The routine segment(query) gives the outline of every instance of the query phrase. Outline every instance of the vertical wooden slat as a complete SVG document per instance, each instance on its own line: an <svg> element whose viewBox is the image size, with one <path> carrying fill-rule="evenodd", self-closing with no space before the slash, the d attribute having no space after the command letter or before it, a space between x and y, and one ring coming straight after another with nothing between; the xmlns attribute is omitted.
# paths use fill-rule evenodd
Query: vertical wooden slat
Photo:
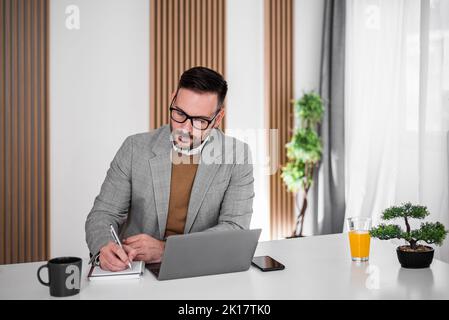
<svg viewBox="0 0 449 320"><path fill-rule="evenodd" d="M196 1L191 1L187 3L190 5L190 32L189 36L190 40L190 55L189 68L195 66L196 46L196 37L197 33L196 28Z"/></svg>
<svg viewBox="0 0 449 320"><path fill-rule="evenodd" d="M153 59L149 61L154 61L155 63L149 65L151 71L152 69L153 76L150 81L151 84L150 89L150 93L153 92L150 96L150 106L151 110L156 110L158 105L159 97L159 88L160 86L158 74L159 75L160 62L159 64L160 55L159 51L160 45L159 26L160 16L160 11L159 0L150 0L152 5L150 7L150 11L152 14L150 17L150 25L153 25L153 29L150 33L150 60L153 55ZM150 127L153 127L156 123L155 113L149 115L150 119ZM154 43L156 45L151 45Z"/></svg>
<svg viewBox="0 0 449 320"><path fill-rule="evenodd" d="M45 144L45 153L46 157L45 166L45 192L46 232L46 254L44 259L51 257L51 226L50 203L50 163L50 98L50 35L50 2L47 0L44 2L45 6L45 29L44 33L45 53L45 79L44 83L45 87L45 121L46 121L44 138Z"/></svg>
<svg viewBox="0 0 449 320"><path fill-rule="evenodd" d="M4 34L5 40L4 44L5 60L4 67L5 65L5 149L4 153L5 161L5 190L4 188L5 196L5 225L4 229L5 243L5 258L3 263L11 263L12 251L11 230L12 204L11 206L12 193L11 184L12 186L11 164L12 146L10 141L11 137L11 128L12 124L11 117L11 95L12 87L11 38L11 0L4 0L5 23Z"/></svg>
<svg viewBox="0 0 449 320"><path fill-rule="evenodd" d="M28 71L26 77L25 85L27 90L26 95L26 134L26 175L26 223L27 227L26 236L26 244L27 250L26 261L33 261L32 238L32 222L31 218L32 214L31 189L31 141L32 137L31 132L31 93L32 80L31 75L31 59L32 55L31 38L32 27L31 22L31 6L26 6L26 67Z"/></svg>
<svg viewBox="0 0 449 320"><path fill-rule="evenodd" d="M178 74L180 74L184 69L185 71L185 40L184 35L186 14L184 6L184 0L179 0L179 14L180 12L179 19L178 31L179 43L179 56L177 57L179 62L178 69ZM176 16L176 11L175 14ZM176 84L177 86L177 81Z"/></svg>
<svg viewBox="0 0 449 320"><path fill-rule="evenodd" d="M179 27L179 23L180 19L175 19L176 16L175 16L177 12L181 12L179 10L178 4L178 0L174 0L173 9L171 16L174 20L173 43L173 58L172 56L173 62L173 69L171 75L171 82L170 91L172 92L175 87L176 89L177 82L177 78L180 71L179 70L179 65L180 45L178 29Z"/></svg>
<svg viewBox="0 0 449 320"><path fill-rule="evenodd" d="M222 63L220 69L220 71L224 74L222 75L226 75L226 69L225 65L226 57L226 50L225 45L227 41L226 40L227 35L226 34L226 22L225 24L227 17L227 7L225 2L224 1L220 3L221 5L221 11L220 11L222 15L221 22L222 20L222 30L223 30L220 43L221 47L222 55Z"/></svg>
<svg viewBox="0 0 449 320"><path fill-rule="evenodd" d="M189 57L188 68L194 67L195 49L196 31L195 24L196 26L195 18L195 14L196 10L195 7L196 1L190 2L192 1L187 1L186 4L189 8L189 19L190 23L189 26L190 31L188 35L189 39Z"/></svg>
<svg viewBox="0 0 449 320"><path fill-rule="evenodd" d="M148 36L148 41L150 44L149 48L150 50L150 62L155 60L155 47L154 49L155 38L154 40L155 33L156 17L154 0L150 0L149 15L150 13L150 20L149 22L150 32ZM150 76L150 110L154 110L155 94L155 73L154 66L149 62L148 68L148 72ZM153 117L150 114L149 118L150 128L152 125L151 121Z"/></svg>
<svg viewBox="0 0 449 320"><path fill-rule="evenodd" d="M274 150L279 156L280 165L286 164L286 151L284 146L290 138L293 121L290 102L292 98L293 88L292 70L293 65L292 60L292 18L293 0L265 0L264 6L265 32L265 78L266 92L265 101L266 105L265 109L268 116L266 128L278 130L278 142L279 150ZM270 190L270 234L272 239L282 238L290 235L294 225L294 214L293 197L287 190L281 179L280 166L275 173L269 178ZM269 140L269 151L273 151L273 142ZM275 154L270 156L275 159Z"/></svg>
<svg viewBox="0 0 449 320"><path fill-rule="evenodd" d="M218 37L219 39L223 39L223 34L225 26L223 20L223 13L224 9L223 4L224 3L220 2L218 4L218 33L219 31ZM218 68L219 70L223 70L222 65L223 60L224 50L222 50L222 42L218 41Z"/></svg>
<svg viewBox="0 0 449 320"><path fill-rule="evenodd" d="M167 50L168 44L167 45L168 39L168 25L169 25L167 9L168 5L168 0L162 0L162 17L163 21L162 28L162 49L161 64L162 68L161 73L162 93L160 99L160 106L158 106L159 112L157 121L160 123L163 122L163 112L164 108L163 104L167 99L167 82L168 76L167 78L168 66L168 54Z"/></svg>
<svg viewBox="0 0 449 320"><path fill-rule="evenodd" d="M217 3L216 1L212 1L212 15L211 13L212 21L212 42L213 40L211 52L212 54L212 67L215 71L218 67L217 62L217 56L218 48L217 50L218 42L218 36L217 32L218 28L218 18L217 20L218 14Z"/></svg>
<svg viewBox="0 0 449 320"><path fill-rule="evenodd" d="M5 144L5 92L4 88L5 84L4 78L5 72L4 64L5 58L4 45L5 37L4 32L0 32L0 234L0 262L5 260L5 215L2 213L5 212L5 186L6 178L5 171L6 165L4 156ZM5 3L3 0L0 4L0 29L5 31L5 18L4 20L5 12Z"/></svg>
<svg viewBox="0 0 449 320"><path fill-rule="evenodd" d="M156 32L156 3L155 5L156 0L150 0L149 15L150 16L149 25L150 30L149 35L149 43L155 42ZM151 86L149 91L150 97L149 101L150 103L150 110L154 110L155 106L156 96L155 98L156 92L155 91L156 84ZM155 69L156 65L149 64L149 79L150 83L155 83L156 79L156 73ZM155 61L156 59L155 50L150 50L149 53L150 57L150 61ZM149 124L150 122L150 127L152 126L153 116L154 115L150 115Z"/></svg>
<svg viewBox="0 0 449 320"><path fill-rule="evenodd" d="M225 76L225 36L226 0L150 0L150 109L150 129L158 128L169 121L168 107L170 94L176 89L180 75L186 70L194 66L203 66L211 68ZM224 128L224 121L220 127Z"/></svg>
<svg viewBox="0 0 449 320"><path fill-rule="evenodd" d="M155 78L157 89L157 101L155 107L156 112L152 119L155 124L159 122L158 116L162 99L162 84L161 80L162 68L162 38L163 36L162 31L163 21L164 21L162 13L162 0L157 0L157 15L156 13L157 21L157 28L158 26L156 37L157 35L157 57L156 61L157 71L156 80Z"/></svg>
<svg viewBox="0 0 449 320"><path fill-rule="evenodd" d="M173 60L174 52L173 43L174 39L173 30L174 21L172 19L173 4L173 0L166 0L167 6L166 18L167 26L167 33L166 37L167 41L167 55L168 59L166 64L167 64L166 94L164 98L166 102L169 101L169 93L171 92L170 88L172 87L173 65ZM162 117L163 119L166 113L166 108L162 108Z"/></svg>
<svg viewBox="0 0 449 320"><path fill-rule="evenodd" d="M191 18L191 14L190 9L191 7L187 0L183 0L184 4L185 20L185 26L184 30L181 31L183 35L184 41L184 53L185 57L184 61L185 61L182 71L186 70L191 67L190 66L190 54L191 36L190 38L191 30Z"/></svg>
<svg viewBox="0 0 449 320"><path fill-rule="evenodd" d="M202 50L201 35L201 6L202 8L201 0L195 0L196 5L195 16L195 38L196 36L195 47L194 62L193 66L197 66L201 65L202 53L201 48Z"/></svg>
<svg viewBox="0 0 449 320"><path fill-rule="evenodd" d="M19 192L18 185L18 171L19 169L17 164L18 160L18 145L17 141L18 135L18 95L17 91L18 87L18 65L17 61L18 49L17 47L18 43L18 30L18 2L13 0L12 5L12 79L12 116L12 129L13 127L12 136L13 152L12 165L13 173L12 188L13 192L12 209L12 240L13 246L12 257L13 261L18 261L18 238L19 234L18 223L18 196Z"/></svg>
<svg viewBox="0 0 449 320"><path fill-rule="evenodd" d="M23 1L18 1L18 77L18 112L19 116L18 123L18 149L19 161L17 165L19 174L18 181L19 188L18 213L19 235L18 239L19 243L18 260L22 262L25 258L25 220L24 205L25 188L24 172L25 174L24 159L25 154L24 145L24 127L25 123L24 96L24 42L25 38L23 33L25 24L24 15L24 6Z"/></svg>
<svg viewBox="0 0 449 320"><path fill-rule="evenodd" d="M46 135L47 130L46 115L47 115L46 108L46 88L45 84L46 70L45 57L46 41L45 37L46 31L45 25L46 11L46 2L42 1L40 4L40 13L39 17L40 27L40 36L39 47L40 51L39 55L40 59L39 63L40 67L40 79L39 83L40 89L40 122L39 126L40 130L40 172L46 172L46 163L47 165L46 156L47 152ZM46 198L46 175L40 175L40 184L39 188L40 194L40 209L42 226L41 227L41 237L45 241L40 241L41 247L41 258L44 259L47 255L47 246L48 242L46 240L48 232L47 225L46 205L47 207Z"/></svg>
<svg viewBox="0 0 449 320"><path fill-rule="evenodd" d="M209 48L207 41L207 0L200 0L201 2L201 18L197 19L200 21L201 29L201 43L200 47L201 53L201 58L200 65L206 66L208 65L207 60L207 52L206 52Z"/></svg>
<svg viewBox="0 0 449 320"><path fill-rule="evenodd" d="M37 19L36 23L37 27L37 51L35 55L36 56L37 82L36 81L37 92L36 101L37 99L36 119L37 123L36 128L36 139L37 137L36 146L37 146L36 150L37 152L35 161L37 165L37 172L40 172L41 168L41 155L42 151L41 148L42 144L41 139L41 111L42 105L41 98L40 73L42 72L41 67L40 54L41 56L41 26L40 19L42 3L39 0L37 3ZM38 173L36 176L36 183L37 205L35 209L37 213L38 235L38 240L43 236L42 231L43 224L42 223L42 214L41 205L42 201L41 194L41 181L42 179ZM42 245L40 241L38 243L38 258L42 257Z"/></svg>
<svg viewBox="0 0 449 320"><path fill-rule="evenodd" d="M38 61L36 61L37 56L36 54L38 47L37 48L38 38L38 28L37 24L38 18L38 12L37 1L33 1L33 5L32 9L33 15L32 19L33 21L33 59L32 66L33 86L33 109L32 113L33 123L33 152L32 156L33 162L33 172L32 176L33 186L33 222L33 258L38 259L39 255L38 253L39 247L39 220L37 208L38 208L38 179L37 181L38 167L37 161L38 155L38 134L37 130L38 126L38 101L37 97L38 93L37 89L38 79Z"/></svg>
<svg viewBox="0 0 449 320"><path fill-rule="evenodd" d="M0 264L46 260L49 255L49 243L48 232L49 228L48 161L48 44L48 0L27 1L23 0L0 0L0 170Z"/></svg>
<svg viewBox="0 0 449 320"><path fill-rule="evenodd" d="M213 51L212 36L212 0L206 0L206 10L207 30L206 28L207 36L207 48L208 48L207 52L207 56L206 65L213 67L212 58Z"/></svg>

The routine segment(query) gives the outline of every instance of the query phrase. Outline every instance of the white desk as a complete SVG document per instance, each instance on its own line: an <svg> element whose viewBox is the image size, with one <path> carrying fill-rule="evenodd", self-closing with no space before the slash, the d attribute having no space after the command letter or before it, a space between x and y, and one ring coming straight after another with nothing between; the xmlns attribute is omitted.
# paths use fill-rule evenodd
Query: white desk
<svg viewBox="0 0 449 320"><path fill-rule="evenodd" d="M359 264L351 261L347 234L335 235L319 236L259 243L256 255L270 255L286 265L286 270L264 273L253 267L249 271L243 272L175 280L159 281L147 270L142 279L89 282L86 277L88 271L86 258L83 267L82 285L80 294L67 299L246 299L250 300L255 299L449 299L449 265L435 259L429 268L417 270L402 269L397 259L394 245L386 241L372 240L370 262ZM50 296L48 287L42 286L36 278L37 268L45 262L0 266L0 299L61 299ZM46 279L44 270L41 275Z"/></svg>

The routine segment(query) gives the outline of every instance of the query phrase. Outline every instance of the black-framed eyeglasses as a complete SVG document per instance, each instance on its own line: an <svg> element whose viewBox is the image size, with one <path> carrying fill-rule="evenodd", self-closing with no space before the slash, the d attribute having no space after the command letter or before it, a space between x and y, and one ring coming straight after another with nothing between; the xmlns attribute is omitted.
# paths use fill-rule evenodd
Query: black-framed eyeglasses
<svg viewBox="0 0 449 320"><path fill-rule="evenodd" d="M193 127L200 130L206 130L215 119L219 112L220 112L221 108L218 109L214 116L210 119L205 117L197 116L191 116L186 113L182 110L176 107L173 107L173 103L176 97L175 97L172 102L169 109L170 111L170 118L174 121L178 123L183 123L188 120L190 120Z"/></svg>

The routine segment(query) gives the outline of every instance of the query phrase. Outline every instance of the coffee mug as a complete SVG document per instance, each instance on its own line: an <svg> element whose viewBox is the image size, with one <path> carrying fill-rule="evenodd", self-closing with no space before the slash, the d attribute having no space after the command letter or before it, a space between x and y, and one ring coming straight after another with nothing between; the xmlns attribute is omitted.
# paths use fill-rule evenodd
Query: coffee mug
<svg viewBox="0 0 449 320"><path fill-rule="evenodd" d="M39 268L37 272L37 276L40 283L46 286L49 286L51 296L62 297L74 295L79 293L80 288L82 265L82 259L77 257L59 257L50 260ZM43 268L48 268L48 282L44 282L40 277L40 273Z"/></svg>

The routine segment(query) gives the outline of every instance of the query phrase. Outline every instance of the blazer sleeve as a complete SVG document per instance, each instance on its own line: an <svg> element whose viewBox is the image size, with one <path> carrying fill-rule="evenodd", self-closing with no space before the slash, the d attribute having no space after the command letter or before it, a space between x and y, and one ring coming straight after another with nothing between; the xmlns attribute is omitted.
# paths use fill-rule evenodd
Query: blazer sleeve
<svg viewBox="0 0 449 320"><path fill-rule="evenodd" d="M85 223L86 241L91 254L96 255L104 245L113 240L109 230L109 225L112 224L116 231L126 221L130 205L131 197L131 178L133 145L133 141L132 136L125 140L116 154L111 163L99 194L95 199L93 207L88 215Z"/></svg>
<svg viewBox="0 0 449 320"><path fill-rule="evenodd" d="M243 147L243 153L237 154L237 162L233 168L229 185L225 193L221 206L218 222L216 226L209 228L203 231L211 231L237 229L249 229L253 210L254 187L253 166L252 162L251 151L248 145L244 142Z"/></svg>

